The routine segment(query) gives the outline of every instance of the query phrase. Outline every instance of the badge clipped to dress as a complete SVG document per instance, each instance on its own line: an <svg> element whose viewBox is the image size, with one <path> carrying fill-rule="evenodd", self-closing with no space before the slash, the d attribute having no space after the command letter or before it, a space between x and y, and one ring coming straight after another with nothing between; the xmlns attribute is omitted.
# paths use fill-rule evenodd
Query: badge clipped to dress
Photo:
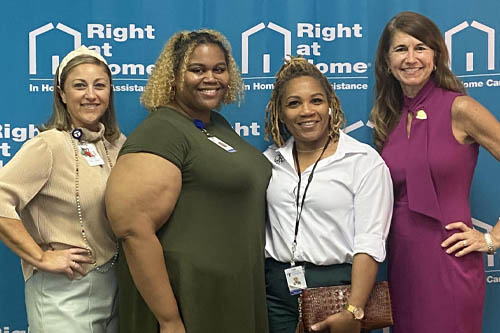
<svg viewBox="0 0 500 333"><path fill-rule="evenodd" d="M229 152L236 152L236 150L232 147L221 140L214 136L207 136L208 140L212 141L213 142L220 147Z"/></svg>
<svg viewBox="0 0 500 333"><path fill-rule="evenodd" d="M305 271L304 266L294 266L284 270L287 282L288 287L291 295L296 295L301 294L303 289L307 288L305 276Z"/></svg>
<svg viewBox="0 0 500 333"><path fill-rule="evenodd" d="M236 152L237 150L218 138L210 134L206 129L204 122L196 118L193 122L195 126L201 130L207 137L207 139L214 143L218 146L230 153Z"/></svg>
<svg viewBox="0 0 500 333"><path fill-rule="evenodd" d="M93 143L78 143L81 155L83 155L89 166L97 166L104 165L104 161L99 154L96 147Z"/></svg>

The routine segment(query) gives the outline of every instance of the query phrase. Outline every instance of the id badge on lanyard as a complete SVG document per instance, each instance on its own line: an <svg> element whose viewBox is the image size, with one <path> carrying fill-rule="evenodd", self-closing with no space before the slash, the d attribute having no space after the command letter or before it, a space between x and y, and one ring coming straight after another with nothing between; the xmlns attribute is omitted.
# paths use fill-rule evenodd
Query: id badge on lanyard
<svg viewBox="0 0 500 333"><path fill-rule="evenodd" d="M305 270L304 266L294 266L284 270L289 290L291 295L301 294L303 289L307 288L305 277Z"/></svg>
<svg viewBox="0 0 500 333"><path fill-rule="evenodd" d="M321 159L332 137L329 137L323 148L320 156L319 156L312 169L302 197L302 202L299 202L301 185L301 174L299 161L295 143L294 144L294 157L298 172L299 182L298 182L296 198L296 206L297 212L294 237L291 250L291 267L284 270L289 290L291 295L301 294L303 289L307 288L307 285L305 277L305 266L295 266L295 255L297 243L298 227L299 227L301 215L305 200L307 191L312 180L317 165Z"/></svg>
<svg viewBox="0 0 500 333"><path fill-rule="evenodd" d="M231 146L220 139L212 135L208 132L204 123L204 122L196 118L193 122L195 126L203 132L207 137L207 139L226 151L232 153L238 151L235 149Z"/></svg>
<svg viewBox="0 0 500 333"><path fill-rule="evenodd" d="M208 139L220 147L228 152L236 152L236 150L232 147L223 141L218 138L214 136L209 136Z"/></svg>

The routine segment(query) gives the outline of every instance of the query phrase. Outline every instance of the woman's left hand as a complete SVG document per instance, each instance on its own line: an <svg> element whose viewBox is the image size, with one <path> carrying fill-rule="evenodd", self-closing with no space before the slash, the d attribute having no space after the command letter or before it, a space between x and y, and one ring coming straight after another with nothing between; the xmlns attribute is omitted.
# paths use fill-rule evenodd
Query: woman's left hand
<svg viewBox="0 0 500 333"><path fill-rule="evenodd" d="M443 248L447 248L446 251L449 254L455 253L455 257L461 257L474 251L487 252L488 248L483 234L475 229L469 227L462 222L455 222L447 225L444 227L448 230L452 230L457 229L461 231L454 234L446 239L441 245Z"/></svg>
<svg viewBox="0 0 500 333"><path fill-rule="evenodd" d="M323 331L333 333L359 333L361 329L361 322L354 319L353 315L346 310L340 312L330 316L322 322L317 323L312 326L313 331Z"/></svg>

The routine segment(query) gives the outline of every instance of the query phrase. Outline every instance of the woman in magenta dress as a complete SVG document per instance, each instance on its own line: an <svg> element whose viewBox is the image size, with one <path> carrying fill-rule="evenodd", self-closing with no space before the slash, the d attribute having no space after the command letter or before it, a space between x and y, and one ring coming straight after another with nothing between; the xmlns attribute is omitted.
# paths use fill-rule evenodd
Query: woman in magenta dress
<svg viewBox="0 0 500 333"><path fill-rule="evenodd" d="M462 83L449 69L448 51L438 27L428 18L414 12L402 12L390 20L383 32L377 49L375 71L377 96L371 115L375 130L374 137L376 145L390 169L394 185L394 209L389 242L388 270L395 322L394 333L462 333L481 332L482 315L485 290L485 281L482 252L493 252L500 246L500 223L489 233L484 235L472 227L469 199L470 188L480 144L500 161L500 124L490 112L475 100L467 96Z"/></svg>

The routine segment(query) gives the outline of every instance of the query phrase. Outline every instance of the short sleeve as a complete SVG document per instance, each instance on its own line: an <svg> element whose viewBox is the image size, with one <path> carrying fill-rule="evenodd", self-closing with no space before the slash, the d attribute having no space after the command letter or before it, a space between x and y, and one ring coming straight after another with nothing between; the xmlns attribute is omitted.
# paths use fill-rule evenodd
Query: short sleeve
<svg viewBox="0 0 500 333"><path fill-rule="evenodd" d="M389 170L383 161L378 161L380 162L370 167L369 171L364 173L354 199L355 221L354 253L365 253L369 255L378 262L384 261L386 254L386 250L385 245L390 226L390 222L392 217L393 201L393 188Z"/></svg>
<svg viewBox="0 0 500 333"><path fill-rule="evenodd" d="M4 167L0 168L0 216L15 219L20 219L20 213L37 194L43 187L49 179L52 168L53 159L52 152L46 141L39 137L35 137L25 143L15 155Z"/></svg>
<svg viewBox="0 0 500 333"><path fill-rule="evenodd" d="M143 121L129 136L122 147L119 155L142 152L155 154L164 158L176 165L181 170L186 156L186 154L189 150L189 144L184 135L178 127L167 118L159 112L163 111L156 111Z"/></svg>

